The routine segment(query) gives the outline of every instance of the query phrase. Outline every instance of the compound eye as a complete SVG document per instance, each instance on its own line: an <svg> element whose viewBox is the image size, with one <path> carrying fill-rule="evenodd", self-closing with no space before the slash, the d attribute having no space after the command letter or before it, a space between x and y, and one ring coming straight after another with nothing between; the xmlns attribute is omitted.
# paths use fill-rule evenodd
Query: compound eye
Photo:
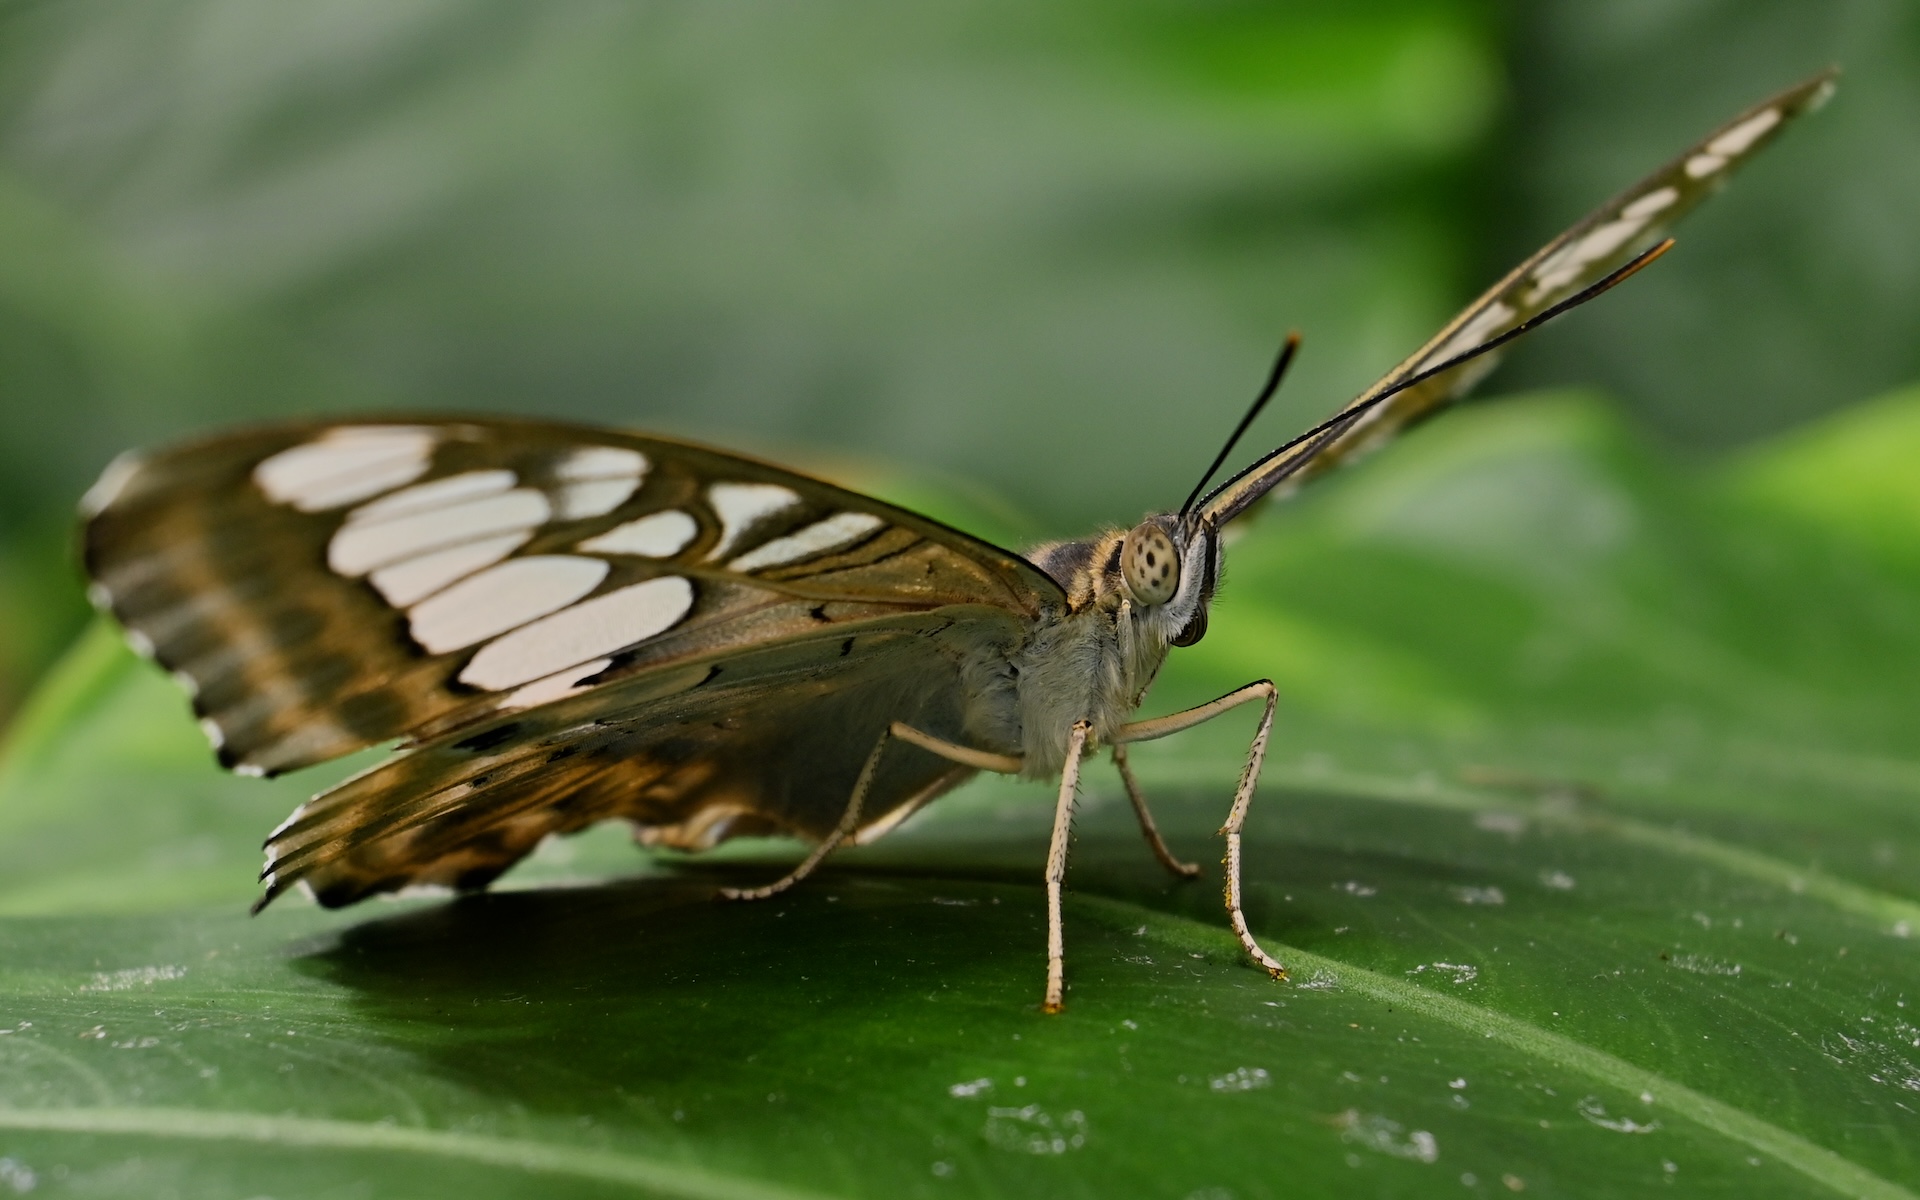
<svg viewBox="0 0 1920 1200"><path fill-rule="evenodd" d="M1131 530L1124 539L1121 558L1121 568L1124 582L1136 603L1146 606L1159 606L1171 599L1179 586L1179 562L1172 539L1159 524L1145 523Z"/></svg>

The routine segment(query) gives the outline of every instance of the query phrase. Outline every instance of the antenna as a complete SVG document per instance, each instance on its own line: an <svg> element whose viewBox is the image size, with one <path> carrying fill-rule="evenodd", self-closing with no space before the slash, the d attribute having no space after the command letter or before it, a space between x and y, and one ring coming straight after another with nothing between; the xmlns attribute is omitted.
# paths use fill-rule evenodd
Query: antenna
<svg viewBox="0 0 1920 1200"><path fill-rule="evenodd" d="M1301 341L1301 335L1295 331L1289 333L1275 361L1265 385L1249 409L1239 422L1181 507L1179 514L1184 518L1191 509L1206 485L1224 462L1238 441L1277 391Z"/></svg>
<svg viewBox="0 0 1920 1200"><path fill-rule="evenodd" d="M1313 453L1290 456L1292 451L1309 442L1323 444L1337 438L1389 398L1500 347L1560 315L1608 291L1671 249L1675 240L1667 237L1597 282L1478 345L1413 374L1355 403L1261 458L1207 495L1202 507L1212 510L1214 503L1243 480L1254 480L1218 510L1206 512L1202 519L1216 526L1223 525L1313 459Z"/></svg>

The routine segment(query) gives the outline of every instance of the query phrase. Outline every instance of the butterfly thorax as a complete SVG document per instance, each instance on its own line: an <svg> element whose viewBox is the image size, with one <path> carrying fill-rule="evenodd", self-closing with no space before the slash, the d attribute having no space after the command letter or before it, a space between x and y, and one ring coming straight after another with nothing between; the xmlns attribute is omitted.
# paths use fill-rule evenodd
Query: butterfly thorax
<svg viewBox="0 0 1920 1200"><path fill-rule="evenodd" d="M1078 720L1091 722L1094 742L1105 742L1136 711L1173 645L1191 643L1181 635L1202 625L1217 569L1208 552L1217 553L1217 540L1169 515L1152 516L1132 530L1109 530L1087 540L1052 543L1032 549L1026 557L1059 582L1069 598L1066 611L1041 618L1014 661L1014 706L1026 772L1034 777L1057 773L1064 759L1069 732Z"/></svg>

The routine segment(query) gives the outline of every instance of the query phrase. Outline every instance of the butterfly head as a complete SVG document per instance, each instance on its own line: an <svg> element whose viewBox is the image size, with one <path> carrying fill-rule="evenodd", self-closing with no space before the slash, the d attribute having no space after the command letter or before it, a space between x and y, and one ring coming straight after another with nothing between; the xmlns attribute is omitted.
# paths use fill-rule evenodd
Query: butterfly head
<svg viewBox="0 0 1920 1200"><path fill-rule="evenodd" d="M1218 579L1218 539L1208 524L1174 514L1158 514L1145 519L1121 538L1117 565L1121 592L1140 616L1156 627L1166 645L1188 646L1198 642L1206 630L1207 610Z"/></svg>

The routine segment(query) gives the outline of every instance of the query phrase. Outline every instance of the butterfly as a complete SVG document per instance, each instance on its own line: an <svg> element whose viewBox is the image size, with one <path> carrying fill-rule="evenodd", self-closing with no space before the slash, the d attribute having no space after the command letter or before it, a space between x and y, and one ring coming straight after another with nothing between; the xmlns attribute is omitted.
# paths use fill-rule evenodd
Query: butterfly
<svg viewBox="0 0 1920 1200"><path fill-rule="evenodd" d="M870 842L981 770L1059 782L1045 880L1050 925L1044 1008L1059 1012L1065 995L1061 896L1079 774L1091 753L1108 748L1152 852L1177 876L1199 874L1165 846L1128 762L1126 749L1253 704L1261 717L1223 827L1228 921L1251 959L1280 979L1286 968L1259 945L1241 910L1241 837L1277 705L1273 684L1260 679L1201 707L1144 721L1132 717L1171 650L1200 641L1221 573L1223 529L1264 497L1282 494L1435 413L1474 385L1506 342L1606 290L1665 251L1664 229L1833 87L1827 71L1745 111L1525 260L1359 398L1210 490L1206 486L1277 386L1299 341L1290 337L1262 393L1182 507L1122 528L1013 553L891 504L766 463L684 442L546 420L425 418L277 424L114 461L81 503L91 599L123 625L130 642L182 682L223 766L268 776L394 741L389 757L301 806L268 837L260 908L296 885L330 907L417 885L482 888L549 836L625 819L643 845L700 851L736 835L790 834L814 843L801 864L765 887L722 889L729 899L767 898L804 879L837 845Z"/></svg>

